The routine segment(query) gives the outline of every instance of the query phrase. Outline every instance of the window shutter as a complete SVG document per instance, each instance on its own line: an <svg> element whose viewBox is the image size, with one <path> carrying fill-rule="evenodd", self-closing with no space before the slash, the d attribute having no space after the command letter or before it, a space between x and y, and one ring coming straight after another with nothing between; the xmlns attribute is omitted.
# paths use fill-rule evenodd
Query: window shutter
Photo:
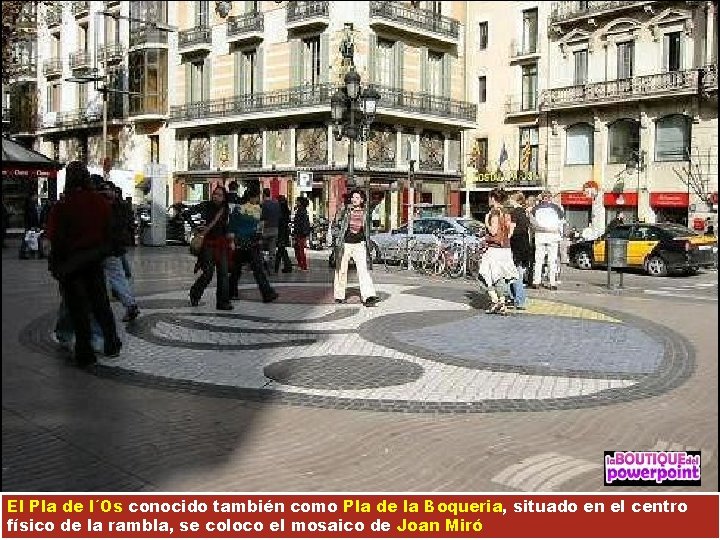
<svg viewBox="0 0 720 540"><path fill-rule="evenodd" d="M329 36L328 32L323 32L320 37L320 77L321 83L328 83L330 75L329 54Z"/></svg>
<svg viewBox="0 0 720 540"><path fill-rule="evenodd" d="M302 62L302 40L295 40L291 42L291 70L290 79L291 77L290 86L295 87L302 85L302 71L303 67Z"/></svg>
<svg viewBox="0 0 720 540"><path fill-rule="evenodd" d="M210 86L212 78L211 74L212 68L212 64L211 57L207 56L205 59L203 69L203 76L201 100L205 101L209 100L210 96Z"/></svg>
<svg viewBox="0 0 720 540"><path fill-rule="evenodd" d="M245 0L244 5L244 13L249 13L253 12L254 8L254 1L250 0Z"/></svg>
<svg viewBox="0 0 720 540"><path fill-rule="evenodd" d="M378 79L377 74L377 58L378 54L377 35L374 33L370 33L369 37L368 54L368 74L370 82L377 83Z"/></svg>
<svg viewBox="0 0 720 540"><path fill-rule="evenodd" d="M442 58L443 96L448 98L451 97L451 83L452 77L453 59L453 55L449 53L445 53Z"/></svg>
<svg viewBox="0 0 720 540"><path fill-rule="evenodd" d="M185 103L192 103L192 64L189 62L185 62Z"/></svg>
<svg viewBox="0 0 720 540"><path fill-rule="evenodd" d="M239 50L235 50L233 54L234 76L233 85L234 83L234 95L237 96L243 95L242 87L241 60L241 54Z"/></svg>
<svg viewBox="0 0 720 540"><path fill-rule="evenodd" d="M263 80L264 63L263 58L263 49L260 45L256 50L255 69L255 88L252 90L255 92L263 92L264 89Z"/></svg>
<svg viewBox="0 0 720 540"><path fill-rule="evenodd" d="M428 73L429 73L428 66L428 48L423 46L420 50L420 86L421 90L426 92L429 86Z"/></svg>
<svg viewBox="0 0 720 540"><path fill-rule="evenodd" d="M401 41L397 41L395 44L395 76L394 87L398 89L402 89L403 87L404 55L404 43Z"/></svg>
<svg viewBox="0 0 720 540"><path fill-rule="evenodd" d="M668 72L669 70L670 41L670 34L663 34L663 73Z"/></svg>

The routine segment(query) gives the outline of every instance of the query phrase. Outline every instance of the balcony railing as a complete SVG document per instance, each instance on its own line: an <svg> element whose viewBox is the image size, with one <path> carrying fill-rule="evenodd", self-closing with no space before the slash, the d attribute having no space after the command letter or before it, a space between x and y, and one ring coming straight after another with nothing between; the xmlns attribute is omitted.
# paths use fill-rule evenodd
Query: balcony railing
<svg viewBox="0 0 720 540"><path fill-rule="evenodd" d="M43 72L46 77L59 75L63 73L62 72L63 67L61 58L56 57L54 58L50 58L44 61L43 66Z"/></svg>
<svg viewBox="0 0 720 540"><path fill-rule="evenodd" d="M264 29L264 17L262 12L251 12L239 16L229 17L227 25L227 36L232 37L240 35L244 33L256 31L262 32Z"/></svg>
<svg viewBox="0 0 720 540"><path fill-rule="evenodd" d="M89 1L72 1L72 12L75 17L78 17L89 13L90 3Z"/></svg>
<svg viewBox="0 0 720 540"><path fill-rule="evenodd" d="M287 9L286 23L292 23L299 22L319 17L329 17L329 1L305 1L303 2L289 2Z"/></svg>
<svg viewBox="0 0 720 540"><path fill-rule="evenodd" d="M106 1L108 0L104 1L104 6L106 9L112 7L119 5L120 5L121 2L119 1Z"/></svg>
<svg viewBox="0 0 720 540"><path fill-rule="evenodd" d="M208 27L195 27L193 28L179 31L178 36L178 45L180 49L202 44L211 44L212 38L211 29Z"/></svg>
<svg viewBox="0 0 720 540"><path fill-rule="evenodd" d="M12 63L8 69L10 78L19 79L26 78L35 79L37 76L37 65L35 59L29 62L25 61Z"/></svg>
<svg viewBox="0 0 720 540"><path fill-rule="evenodd" d="M539 54L539 48L536 43L530 43L526 44L513 40L510 47L510 58L516 58L526 56Z"/></svg>
<svg viewBox="0 0 720 540"><path fill-rule="evenodd" d="M604 102L616 102L644 98L666 96L693 91L698 92L698 69L641 76L631 78L566 87L547 90L543 94L542 106L544 110L556 108L572 107Z"/></svg>
<svg viewBox="0 0 720 540"><path fill-rule="evenodd" d="M461 120L475 121L477 117L477 105L467 102L421 92L414 92L396 88L377 85L372 86L382 95L377 107L384 109L398 109L403 111Z"/></svg>
<svg viewBox="0 0 720 540"><path fill-rule="evenodd" d="M332 87L324 83L324 85L308 86L243 95L170 107L170 120L177 121L184 121L203 118L214 118L232 116L262 112L301 108L326 105L329 107Z"/></svg>
<svg viewBox="0 0 720 540"><path fill-rule="evenodd" d="M70 67L72 70L89 68L91 63L91 54L87 51L81 50L70 54Z"/></svg>
<svg viewBox="0 0 720 540"><path fill-rule="evenodd" d="M159 29L147 26L143 26L143 27L131 29L129 43L130 47L134 47L153 44L167 44L167 31L159 30Z"/></svg>
<svg viewBox="0 0 720 540"><path fill-rule="evenodd" d="M639 5L652 3L647 1L609 0L603 0L601 1L589 1L585 2L569 1L554 2L552 6L550 18L550 22L561 22L577 18L595 16L621 9L631 8Z"/></svg>
<svg viewBox="0 0 720 540"><path fill-rule="evenodd" d="M129 116L153 115L162 116L167 116L167 96L164 94L147 95L131 95L129 98Z"/></svg>
<svg viewBox="0 0 720 540"><path fill-rule="evenodd" d="M716 65L712 64L713 65L708 65L703 68L703 90L706 92L717 92L718 86L717 69Z"/></svg>
<svg viewBox="0 0 720 540"><path fill-rule="evenodd" d="M433 12L429 10L414 8L398 2L378 1L370 1L370 14L371 18L377 18L392 22L399 23L420 30L427 31L445 36L454 39L458 39L459 35L459 21Z"/></svg>
<svg viewBox="0 0 720 540"><path fill-rule="evenodd" d="M46 23L48 27L56 26L60 24L62 20L62 15L63 9L61 3L51 5L47 8L46 15Z"/></svg>
<svg viewBox="0 0 720 540"><path fill-rule="evenodd" d="M526 113L530 114L538 112L538 93L534 92L518 95L508 96L505 105L505 110L506 114L522 114Z"/></svg>
<svg viewBox="0 0 720 540"><path fill-rule="evenodd" d="M102 45L98 47L98 59L101 61L105 61L110 62L117 61L122 59L124 54L124 49L122 43L107 43L109 44Z"/></svg>

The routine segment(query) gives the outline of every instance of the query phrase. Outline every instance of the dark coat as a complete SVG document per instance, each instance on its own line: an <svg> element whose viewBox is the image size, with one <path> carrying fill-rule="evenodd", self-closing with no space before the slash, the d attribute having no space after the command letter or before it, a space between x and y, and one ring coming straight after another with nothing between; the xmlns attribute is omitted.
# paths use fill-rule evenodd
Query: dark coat
<svg viewBox="0 0 720 540"><path fill-rule="evenodd" d="M28 198L25 203L24 212L24 223L25 229L38 228L40 227L40 208L38 202L32 198Z"/></svg>

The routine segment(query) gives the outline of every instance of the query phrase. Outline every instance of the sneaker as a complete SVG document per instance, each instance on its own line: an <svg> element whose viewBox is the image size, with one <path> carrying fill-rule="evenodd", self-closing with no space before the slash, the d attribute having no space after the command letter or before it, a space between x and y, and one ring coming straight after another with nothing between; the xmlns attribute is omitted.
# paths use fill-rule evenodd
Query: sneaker
<svg viewBox="0 0 720 540"><path fill-rule="evenodd" d="M265 303L270 303L276 300L279 296L277 292L274 291L262 300Z"/></svg>
<svg viewBox="0 0 720 540"><path fill-rule="evenodd" d="M135 320L139 315L139 309L137 305L133 305L128 308L126 313L122 320L122 322L130 322Z"/></svg>
<svg viewBox="0 0 720 540"><path fill-rule="evenodd" d="M189 297L190 299L190 303L192 307L197 307L199 304L199 298L190 293Z"/></svg>
<svg viewBox="0 0 720 540"><path fill-rule="evenodd" d="M120 355L122 344L118 339L116 342L111 344L104 347L104 355L108 357L116 357Z"/></svg>

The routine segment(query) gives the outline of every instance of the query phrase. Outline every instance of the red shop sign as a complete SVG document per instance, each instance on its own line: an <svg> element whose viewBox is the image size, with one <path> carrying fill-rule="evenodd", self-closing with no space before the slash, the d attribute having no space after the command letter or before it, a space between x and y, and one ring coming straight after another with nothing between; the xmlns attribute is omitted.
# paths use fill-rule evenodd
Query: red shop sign
<svg viewBox="0 0 720 540"><path fill-rule="evenodd" d="M689 205L689 194L685 192L658 192L650 194L650 207L664 207L687 208Z"/></svg>
<svg viewBox="0 0 720 540"><path fill-rule="evenodd" d="M604 204L606 207L611 206L637 206L638 202L638 197L636 192L624 192L620 193L610 192L604 194Z"/></svg>
<svg viewBox="0 0 720 540"><path fill-rule="evenodd" d="M589 196L588 198L583 191L566 191L561 193L561 204L564 206L592 206L592 200Z"/></svg>

